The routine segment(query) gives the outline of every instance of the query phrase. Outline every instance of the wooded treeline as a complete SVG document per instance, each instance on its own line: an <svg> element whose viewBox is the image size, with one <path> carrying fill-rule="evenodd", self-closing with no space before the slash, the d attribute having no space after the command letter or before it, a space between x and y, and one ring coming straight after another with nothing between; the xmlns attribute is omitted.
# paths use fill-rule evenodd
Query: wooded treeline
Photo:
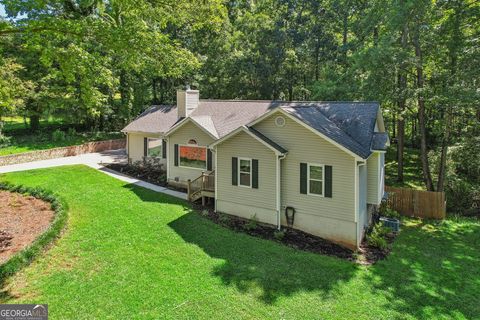
<svg viewBox="0 0 480 320"><path fill-rule="evenodd" d="M466 143L478 149L480 110L480 3L475 0L252 0L237 1L205 0L199 1L171 0L2 0L10 17L22 18L0 21L1 58L0 85L0 116L13 113L29 116L33 131L38 127L38 119L47 113L59 115L90 127L119 129L150 104L174 103L176 88L188 83L200 89L202 98L308 100L375 100L381 103L391 138L398 150L398 180L403 181L403 157L405 145L421 149L423 179L428 190L443 190L448 167L448 147Z"/></svg>

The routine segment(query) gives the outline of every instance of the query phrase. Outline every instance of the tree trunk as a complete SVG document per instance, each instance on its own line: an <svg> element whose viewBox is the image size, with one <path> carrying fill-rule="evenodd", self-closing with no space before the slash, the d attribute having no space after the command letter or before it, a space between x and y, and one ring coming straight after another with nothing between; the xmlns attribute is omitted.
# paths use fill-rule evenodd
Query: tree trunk
<svg viewBox="0 0 480 320"><path fill-rule="evenodd" d="M450 113L451 112L447 111L445 123L445 130L443 140L442 142L441 155L439 167L439 171L437 185L437 191L444 191L444 184L446 172L446 164L448 149L450 133Z"/></svg>
<svg viewBox="0 0 480 320"><path fill-rule="evenodd" d="M40 116L36 114L34 115L30 115L29 120L30 118L30 128L32 132L35 132L39 130L40 126Z"/></svg>
<svg viewBox="0 0 480 320"><path fill-rule="evenodd" d="M403 153L404 155L405 135L405 122L402 116L397 121L397 164L398 162L397 170L397 181L399 182L403 182L404 180L403 170L404 164ZM403 104L399 104L399 108L403 108L406 106Z"/></svg>
<svg viewBox="0 0 480 320"><path fill-rule="evenodd" d="M415 55L417 59L416 64L417 85L418 93L417 101L418 105L418 114L420 131L421 145L421 158L423 175L423 179L425 184L428 191L434 191L434 188L428 160L428 154L426 138L425 111L425 102L423 96L424 79L423 70L423 63L422 50L420 44L420 31L417 26L413 39L415 50Z"/></svg>
<svg viewBox="0 0 480 320"><path fill-rule="evenodd" d="M404 180L403 169L404 165L403 160L405 140L405 126L404 113L406 106L407 73L407 66L405 61L402 61L398 75L398 87L400 96L398 102L397 101L399 115L397 122L397 164L398 162L397 171L397 182L403 182ZM400 40L401 48L406 51L407 46L408 26L405 22L402 32Z"/></svg>
<svg viewBox="0 0 480 320"><path fill-rule="evenodd" d="M153 100L153 104L157 104L158 103L157 90L156 79L152 79L152 88Z"/></svg>

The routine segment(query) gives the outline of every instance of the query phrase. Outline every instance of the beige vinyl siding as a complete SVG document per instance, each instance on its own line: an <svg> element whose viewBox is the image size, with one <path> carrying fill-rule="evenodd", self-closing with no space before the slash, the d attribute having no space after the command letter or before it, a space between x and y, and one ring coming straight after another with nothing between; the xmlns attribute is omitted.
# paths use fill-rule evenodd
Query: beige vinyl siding
<svg viewBox="0 0 480 320"><path fill-rule="evenodd" d="M276 224L276 156L274 152L251 136L244 132L241 132L235 136L218 145L216 149L217 155L217 167L216 171L217 177L217 211L235 215L251 219L254 214L259 221L272 224ZM258 189L232 185L232 157L258 159Z"/></svg>
<svg viewBox="0 0 480 320"><path fill-rule="evenodd" d="M143 161L144 151L144 137L153 138L161 138L160 134L133 133L128 133L128 157L133 163L139 161ZM166 164L166 160L162 160L163 163Z"/></svg>
<svg viewBox="0 0 480 320"><path fill-rule="evenodd" d="M202 146L206 147L215 140L197 126L191 122L188 122L173 133L168 138L168 160L169 162L167 175L169 180L173 180L177 177L180 183L184 184L189 179L193 180L201 175L202 171L206 171L206 169L204 170L192 168L187 168L178 166L174 166L174 144L183 145L187 145L189 140L193 139L197 141L198 146ZM212 163L212 169L215 169L215 162L213 156Z"/></svg>
<svg viewBox="0 0 480 320"><path fill-rule="evenodd" d="M355 178L355 161L353 157L319 136L289 118L285 117L286 122L284 127L278 127L273 123L278 112L256 125L254 127L289 151L282 163L282 184L281 188L282 196L282 205L293 206L298 208L297 212L340 219L348 221L355 221L355 190L354 186ZM332 178L333 198L327 198L311 195L300 194L300 166L301 162L306 163L329 165L333 168Z"/></svg>
<svg viewBox="0 0 480 320"><path fill-rule="evenodd" d="M274 119L282 113L277 112L255 125L255 128L289 151L286 158L281 161L281 186L282 224L286 224L284 211L286 206L294 207L296 211L294 227L316 235L324 237L349 246L356 246L356 228L357 230L355 207L355 170L356 162L354 157L339 148L293 120L284 115L286 122L283 127L275 126ZM300 193L300 165L302 163L329 165L333 167L332 180L333 196L330 198Z"/></svg>
<svg viewBox="0 0 480 320"><path fill-rule="evenodd" d="M367 159L367 203L376 205L380 203L379 194L379 188L380 170L379 166L380 160L379 158L380 154L378 153L374 153Z"/></svg>

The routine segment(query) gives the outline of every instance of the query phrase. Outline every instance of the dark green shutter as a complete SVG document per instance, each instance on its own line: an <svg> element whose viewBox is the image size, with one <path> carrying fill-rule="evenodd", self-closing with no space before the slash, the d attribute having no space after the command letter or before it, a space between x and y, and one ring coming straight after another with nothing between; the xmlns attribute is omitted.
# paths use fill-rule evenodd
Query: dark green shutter
<svg viewBox="0 0 480 320"><path fill-rule="evenodd" d="M178 151L179 147L178 144L174 144L174 166L178 166L179 165L178 161L179 149Z"/></svg>
<svg viewBox="0 0 480 320"><path fill-rule="evenodd" d="M258 160L256 159L252 159L252 188L254 188L258 189Z"/></svg>
<svg viewBox="0 0 480 320"><path fill-rule="evenodd" d="M162 139L162 158L166 159L167 155L167 144L165 139Z"/></svg>
<svg viewBox="0 0 480 320"><path fill-rule="evenodd" d="M307 172L308 168L307 163L300 163L300 193L303 194L307 194Z"/></svg>
<svg viewBox="0 0 480 320"><path fill-rule="evenodd" d="M209 149L207 149L207 169L208 171L212 171L212 156L213 158L212 151Z"/></svg>
<svg viewBox="0 0 480 320"><path fill-rule="evenodd" d="M332 166L329 166L325 165L325 197L327 197L331 198L332 196Z"/></svg>
<svg viewBox="0 0 480 320"><path fill-rule="evenodd" d="M232 157L232 185L238 185L238 158L234 157Z"/></svg>
<svg viewBox="0 0 480 320"><path fill-rule="evenodd" d="M146 137L144 137L144 157L147 157L148 155L148 138Z"/></svg>

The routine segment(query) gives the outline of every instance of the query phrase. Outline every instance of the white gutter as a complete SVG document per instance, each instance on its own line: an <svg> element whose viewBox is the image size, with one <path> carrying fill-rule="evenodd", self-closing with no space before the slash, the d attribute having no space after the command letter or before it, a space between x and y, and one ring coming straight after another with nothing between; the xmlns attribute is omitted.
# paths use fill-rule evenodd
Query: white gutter
<svg viewBox="0 0 480 320"><path fill-rule="evenodd" d="M277 229L280 230L281 228L281 160L285 158L286 155L280 155L276 157L276 202L277 222Z"/></svg>
<svg viewBox="0 0 480 320"><path fill-rule="evenodd" d="M216 146L212 149L211 149L215 156L214 155L215 163L215 167L214 169L212 164L212 169L215 170L214 181L214 196L215 194L214 203L214 212L217 212L217 207L218 189L218 173L216 169L217 169L217 150Z"/></svg>

